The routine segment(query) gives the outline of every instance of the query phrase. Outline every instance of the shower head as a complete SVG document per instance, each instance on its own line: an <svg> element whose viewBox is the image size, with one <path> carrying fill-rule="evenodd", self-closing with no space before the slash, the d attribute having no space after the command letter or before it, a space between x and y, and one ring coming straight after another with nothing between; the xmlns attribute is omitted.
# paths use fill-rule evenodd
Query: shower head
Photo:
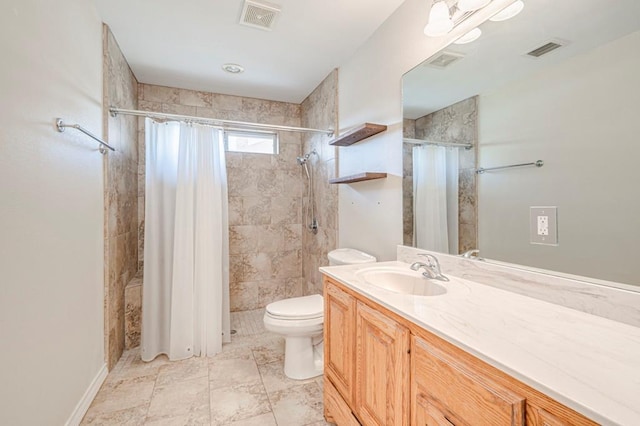
<svg viewBox="0 0 640 426"><path fill-rule="evenodd" d="M317 152L315 149L310 152L304 155L305 156L300 156L296 157L296 158L298 165L305 165L307 162L311 154L316 154L317 156Z"/></svg>

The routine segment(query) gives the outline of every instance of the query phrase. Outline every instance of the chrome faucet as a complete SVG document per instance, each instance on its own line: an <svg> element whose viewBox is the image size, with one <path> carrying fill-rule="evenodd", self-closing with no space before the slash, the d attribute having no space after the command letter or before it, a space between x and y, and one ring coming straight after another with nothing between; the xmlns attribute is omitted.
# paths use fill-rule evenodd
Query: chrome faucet
<svg viewBox="0 0 640 426"><path fill-rule="evenodd" d="M475 256L476 257L478 256L479 252L479 250L477 249L473 249L467 251L462 254L461 253L461 257L469 259Z"/></svg>
<svg viewBox="0 0 640 426"><path fill-rule="evenodd" d="M449 279L441 273L440 266L439 262L436 257L430 254L422 253L417 255L426 258L426 262L415 262L411 264L410 269L416 271L422 268L425 271L421 274L426 278L431 279L435 279L443 281L449 281Z"/></svg>
<svg viewBox="0 0 640 426"><path fill-rule="evenodd" d="M481 260L485 260L479 257L479 255L480 249L471 249L473 250L469 250L461 254L460 256L466 259L472 259Z"/></svg>

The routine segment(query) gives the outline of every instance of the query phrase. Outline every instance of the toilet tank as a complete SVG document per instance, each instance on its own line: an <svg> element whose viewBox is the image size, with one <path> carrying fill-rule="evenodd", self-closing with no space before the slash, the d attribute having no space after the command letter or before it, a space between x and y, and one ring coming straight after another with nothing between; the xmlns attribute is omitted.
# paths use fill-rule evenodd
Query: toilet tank
<svg viewBox="0 0 640 426"><path fill-rule="evenodd" d="M333 250L328 253L329 264L330 266L343 265L355 264L368 263L372 263L378 261L375 257L371 255L358 250L353 249L349 248L342 248Z"/></svg>

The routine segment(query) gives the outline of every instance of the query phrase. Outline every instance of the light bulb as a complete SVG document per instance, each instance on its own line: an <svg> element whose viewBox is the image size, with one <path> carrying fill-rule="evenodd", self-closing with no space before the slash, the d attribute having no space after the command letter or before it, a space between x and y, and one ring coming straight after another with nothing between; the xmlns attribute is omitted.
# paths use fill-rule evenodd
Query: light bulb
<svg viewBox="0 0 640 426"><path fill-rule="evenodd" d="M476 27L459 38L455 41L454 40L454 44L456 44L460 45L470 43L476 40L481 36L482 33L481 29Z"/></svg>
<svg viewBox="0 0 640 426"><path fill-rule="evenodd" d="M445 1L440 1L432 6L429 16L429 20L424 29L425 35L434 37L446 34L454 27L453 22L450 17L449 9Z"/></svg>
<svg viewBox="0 0 640 426"><path fill-rule="evenodd" d="M514 17L522 11L524 7L524 3L522 0L518 0L513 3L495 15L488 19L491 21L496 22L504 21Z"/></svg>
<svg viewBox="0 0 640 426"><path fill-rule="evenodd" d="M459 0L457 4L458 9L464 12L473 11L484 7L489 4L491 0Z"/></svg>

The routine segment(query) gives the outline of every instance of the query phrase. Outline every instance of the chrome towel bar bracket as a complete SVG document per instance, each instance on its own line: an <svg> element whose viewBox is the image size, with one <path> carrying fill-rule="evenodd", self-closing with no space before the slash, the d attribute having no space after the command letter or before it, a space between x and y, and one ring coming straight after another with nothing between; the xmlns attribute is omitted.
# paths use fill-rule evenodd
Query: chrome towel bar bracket
<svg viewBox="0 0 640 426"><path fill-rule="evenodd" d="M81 126L77 124L67 124L60 118L56 118L56 127L59 132L64 132L68 126L69 127L75 129L83 133L96 141L100 144L99 151L103 155L107 153L107 149L112 151L116 151L113 147L96 136Z"/></svg>

